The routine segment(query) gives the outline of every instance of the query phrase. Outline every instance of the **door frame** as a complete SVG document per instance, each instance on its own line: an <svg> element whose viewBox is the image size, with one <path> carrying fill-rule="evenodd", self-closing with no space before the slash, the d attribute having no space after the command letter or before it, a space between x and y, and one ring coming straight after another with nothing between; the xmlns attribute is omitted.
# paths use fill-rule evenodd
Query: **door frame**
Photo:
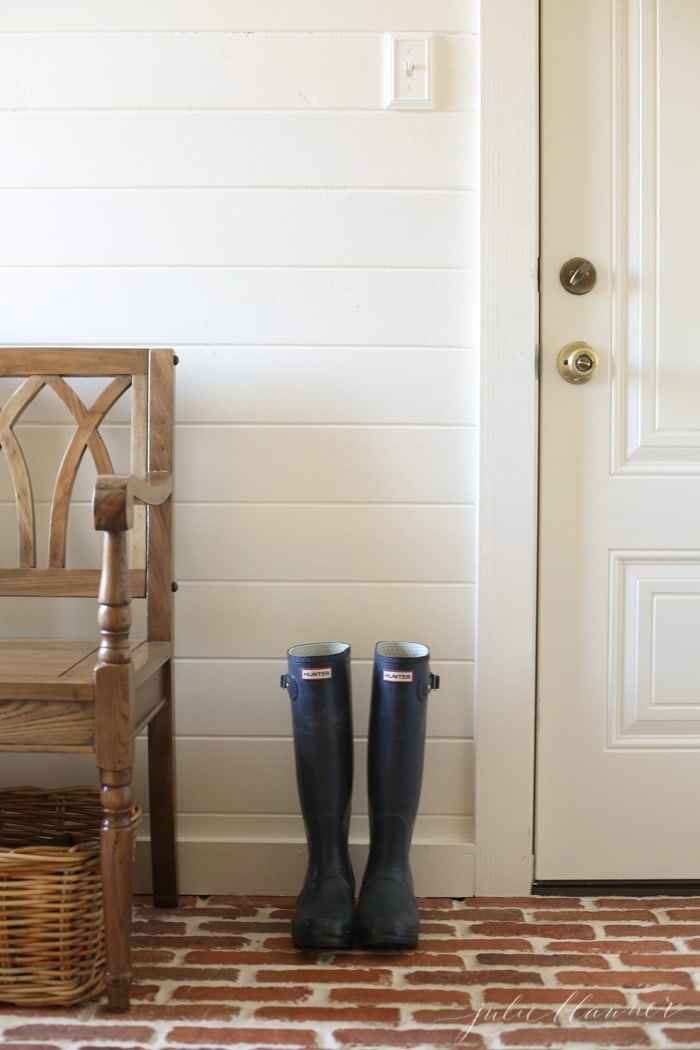
<svg viewBox="0 0 700 1050"><path fill-rule="evenodd" d="M538 292L539 212L539 0L480 0L481 72L481 142L480 353L481 357L479 527L477 583L476 702L475 891L479 895L529 894L533 878L536 618L537 578L538 406L537 353L539 325Z"/></svg>

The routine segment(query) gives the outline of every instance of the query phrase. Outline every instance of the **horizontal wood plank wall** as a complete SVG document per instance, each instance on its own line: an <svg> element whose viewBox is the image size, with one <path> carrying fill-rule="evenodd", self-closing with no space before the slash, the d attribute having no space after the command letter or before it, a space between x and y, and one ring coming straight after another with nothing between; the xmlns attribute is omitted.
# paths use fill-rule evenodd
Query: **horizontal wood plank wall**
<svg viewBox="0 0 700 1050"><path fill-rule="evenodd" d="M478 368L478 28L476 0L328 0L323 4L211 0L129 0L97 5L87 0L65 0L60 5L8 3L0 11L0 291L6 344L170 345L178 352L176 506L178 771L183 889L188 892L295 892L304 866L303 828L298 814L287 698L278 685L288 645L318 639L348 640L352 645L357 767L352 836L355 859L361 868L367 835L364 764L372 651L377 640L402 637L428 643L443 687L430 697L426 775L413 855L417 889L424 894L467 895L473 890L473 686ZM428 112L397 112L382 108L384 31L435 32L436 108ZM59 613L49 604L38 618L21 602L0 601L2 630L93 631L94 609L77 598ZM10 758L3 761L1 782L71 783L92 777L90 757ZM88 474L78 483L71 549L84 553L91 547ZM64 432L61 416L34 411L30 448ZM13 532L6 478L0 466L0 537ZM49 465L38 479L39 523L45 517L51 482ZM138 867L145 879L146 818ZM144 787L144 753L136 777ZM12 556L1 539L2 564Z"/></svg>

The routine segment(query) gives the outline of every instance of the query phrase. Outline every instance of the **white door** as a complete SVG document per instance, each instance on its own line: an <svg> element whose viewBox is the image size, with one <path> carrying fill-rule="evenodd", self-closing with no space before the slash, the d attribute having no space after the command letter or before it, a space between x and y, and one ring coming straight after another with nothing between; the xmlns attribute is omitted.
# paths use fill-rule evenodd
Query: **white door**
<svg viewBox="0 0 700 1050"><path fill-rule="evenodd" d="M700 265L700 1L694 0L542 0L542 256L541 509L535 877L539 880L646 880L700 879ZM569 383L557 371L558 351L576 341L590 346L599 359L598 371L587 382ZM588 294L570 294L560 284L560 267L574 256L594 263L598 280ZM590 268L572 263L576 283ZM583 350L582 371L593 358Z"/></svg>

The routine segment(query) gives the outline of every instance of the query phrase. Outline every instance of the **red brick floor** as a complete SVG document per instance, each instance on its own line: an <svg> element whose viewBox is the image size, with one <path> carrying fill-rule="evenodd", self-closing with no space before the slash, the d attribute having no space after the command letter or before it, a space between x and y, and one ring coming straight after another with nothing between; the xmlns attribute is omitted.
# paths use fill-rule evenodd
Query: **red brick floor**
<svg viewBox="0 0 700 1050"><path fill-rule="evenodd" d="M544 897L421 901L422 933L418 950L404 955L296 952L287 934L292 902L289 898L219 897L184 899L180 909L162 912L140 898L135 909L135 984L132 1009L125 1015L109 1015L102 1000L73 1008L35 1009L0 1008L0 1045L9 1050L92 1050L107 1048L155 1050L305 1048L324 1050L463 1047L468 1048L700 1048L700 898L552 898Z"/></svg>

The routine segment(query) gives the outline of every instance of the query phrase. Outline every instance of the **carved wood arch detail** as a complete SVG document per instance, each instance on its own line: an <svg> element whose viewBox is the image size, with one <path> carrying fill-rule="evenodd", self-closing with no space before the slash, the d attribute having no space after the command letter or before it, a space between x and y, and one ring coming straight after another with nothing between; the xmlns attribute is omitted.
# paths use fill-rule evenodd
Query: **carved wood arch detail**
<svg viewBox="0 0 700 1050"><path fill-rule="evenodd" d="M132 376L127 374L113 378L88 408L70 384L60 375L29 376L10 396L4 406L0 407L0 445L4 450L14 491L17 512L20 568L37 568L35 504L28 464L14 430L24 411L45 387L51 388L68 410L76 425L60 463L52 496L50 510L48 568L65 568L67 529L71 497L77 473L86 451L90 451L97 473L106 474L114 472L111 458L99 429L108 413L132 384Z"/></svg>

